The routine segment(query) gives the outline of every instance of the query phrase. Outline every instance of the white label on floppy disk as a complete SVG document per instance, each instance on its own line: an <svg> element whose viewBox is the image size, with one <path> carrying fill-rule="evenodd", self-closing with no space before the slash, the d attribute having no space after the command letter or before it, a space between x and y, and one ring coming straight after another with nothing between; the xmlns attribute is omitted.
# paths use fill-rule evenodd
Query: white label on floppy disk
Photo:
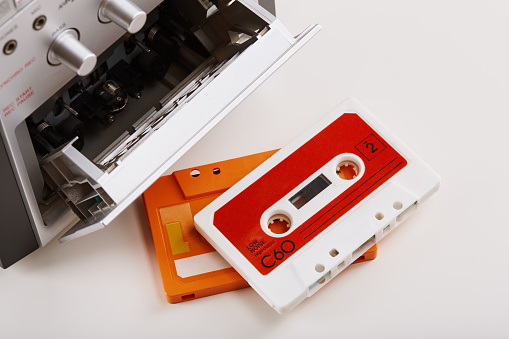
<svg viewBox="0 0 509 339"><path fill-rule="evenodd" d="M186 258L180 259L174 261L176 267L177 273L181 278L185 278L219 270L231 267L216 251L207 253Z"/></svg>

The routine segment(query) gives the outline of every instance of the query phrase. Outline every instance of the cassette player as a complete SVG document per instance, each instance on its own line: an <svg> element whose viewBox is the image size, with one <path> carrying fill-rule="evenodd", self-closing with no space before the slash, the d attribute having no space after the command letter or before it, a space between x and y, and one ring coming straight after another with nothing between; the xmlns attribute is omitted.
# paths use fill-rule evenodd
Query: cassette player
<svg viewBox="0 0 509 339"><path fill-rule="evenodd" d="M275 153L275 150L215 163L177 171L170 175L161 177L143 194L147 218L151 229L166 296L169 303L177 303L247 287L247 282L236 272L194 228L193 218L195 214ZM377 245L373 245L356 262L370 261L377 257Z"/></svg>
<svg viewBox="0 0 509 339"><path fill-rule="evenodd" d="M365 252L369 248L393 230L425 200L438 189L440 178L429 167L360 104L354 99L347 99L312 127L249 174L195 216L195 227L274 309L280 313L290 310L307 297L313 294Z"/></svg>
<svg viewBox="0 0 509 339"><path fill-rule="evenodd" d="M312 25L296 36L288 31L275 15L275 0L0 0L0 188L0 268L7 268L57 237L63 243L105 228L183 155L283 64L321 30L320 25Z"/></svg>

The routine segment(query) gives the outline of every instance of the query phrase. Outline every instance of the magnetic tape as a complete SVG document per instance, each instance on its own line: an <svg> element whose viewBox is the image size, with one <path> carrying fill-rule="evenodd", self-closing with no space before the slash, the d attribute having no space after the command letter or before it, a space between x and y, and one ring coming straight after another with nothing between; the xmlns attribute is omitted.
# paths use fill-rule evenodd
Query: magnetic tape
<svg viewBox="0 0 509 339"><path fill-rule="evenodd" d="M269 151L262 153L256 154L212 164L177 171L170 175L162 177L151 186L143 195L147 216L152 232L157 256L167 300L171 303L177 303L233 290L249 286L245 280L223 259L207 241L197 233L194 227L193 218L196 213L241 179L277 151ZM376 259L378 246L374 245L365 252L356 262L360 262Z"/></svg>
<svg viewBox="0 0 509 339"><path fill-rule="evenodd" d="M360 256L365 250L379 241L394 229L427 198L438 189L440 179L427 165L354 99L347 99L312 127L249 174L195 216L195 227L274 309L280 313L287 311L318 290Z"/></svg>

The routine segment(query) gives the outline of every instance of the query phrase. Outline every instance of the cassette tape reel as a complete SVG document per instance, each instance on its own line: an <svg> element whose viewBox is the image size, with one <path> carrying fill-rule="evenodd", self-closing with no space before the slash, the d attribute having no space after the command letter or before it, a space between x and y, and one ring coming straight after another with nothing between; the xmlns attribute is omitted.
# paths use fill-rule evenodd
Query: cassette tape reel
<svg viewBox="0 0 509 339"><path fill-rule="evenodd" d="M281 313L291 309L307 297L313 294L354 261L368 248L376 243L398 226L409 214L438 189L440 178L427 165L354 99L347 99L312 127L269 159L196 215L195 227L275 310Z"/></svg>
<svg viewBox="0 0 509 339"><path fill-rule="evenodd" d="M270 151L238 158L177 171L171 175L160 177L143 195L147 216L151 228L160 269L167 300L171 303L177 303L242 288L249 286L245 280L235 271L195 229L193 219L195 214L275 153L277 151ZM361 262L375 259L377 255L377 245L367 250L356 262Z"/></svg>

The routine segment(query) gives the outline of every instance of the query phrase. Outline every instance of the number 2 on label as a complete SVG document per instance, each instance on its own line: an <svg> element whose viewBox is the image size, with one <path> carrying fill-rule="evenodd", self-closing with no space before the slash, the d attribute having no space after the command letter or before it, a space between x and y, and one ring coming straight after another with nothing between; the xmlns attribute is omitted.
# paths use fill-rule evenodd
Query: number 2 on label
<svg viewBox="0 0 509 339"><path fill-rule="evenodd" d="M369 149L370 149L371 153L375 153L378 149L379 148L375 148L373 143L369 143L371 142L367 143L366 143L365 147Z"/></svg>

